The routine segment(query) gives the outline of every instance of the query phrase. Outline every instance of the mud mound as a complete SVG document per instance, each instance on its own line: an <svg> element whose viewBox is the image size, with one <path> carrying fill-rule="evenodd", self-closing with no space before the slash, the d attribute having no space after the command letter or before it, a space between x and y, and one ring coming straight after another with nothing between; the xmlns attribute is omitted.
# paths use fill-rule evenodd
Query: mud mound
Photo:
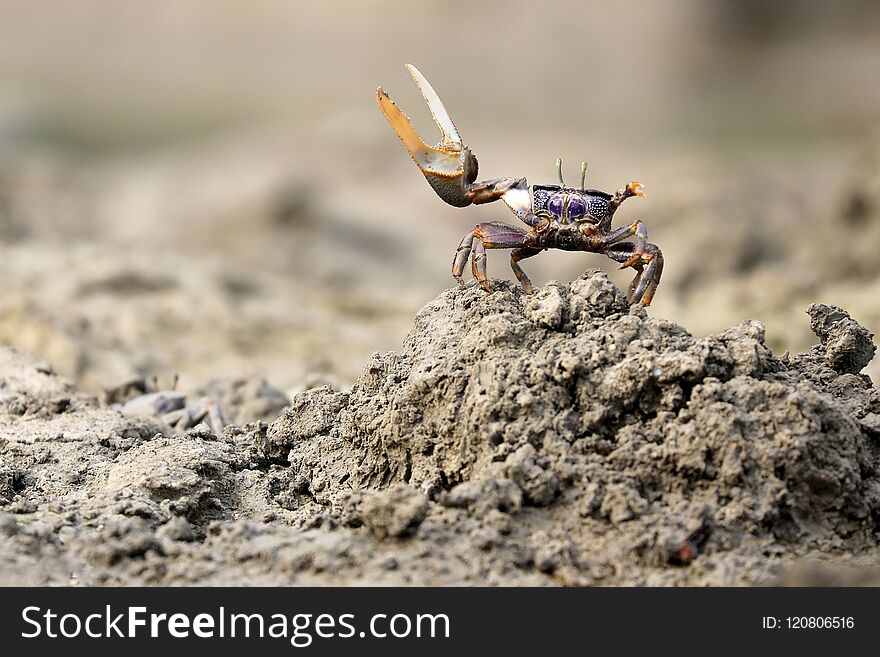
<svg viewBox="0 0 880 657"><path fill-rule="evenodd" d="M0 578L4 583L205 584L361 583L380 584L736 584L803 580L803 571L785 571L787 564L832 558L858 569L876 553L880 508L880 393L860 371L874 354L873 336L841 309L816 304L807 311L821 343L803 355L777 357L765 346L762 325L749 321L710 338L696 339L680 326L627 307L620 293L601 271L591 271L569 285L549 284L532 297L503 282L491 297L476 289L447 291L420 311L400 353L374 354L349 392L320 387L300 393L276 421L227 427L218 434L203 425L170 434L161 423L125 415L78 391L43 365L18 352L2 351L3 379L0 394ZM276 400L256 386L235 387L235 397Z"/></svg>
<svg viewBox="0 0 880 657"><path fill-rule="evenodd" d="M477 290L449 290L421 311L401 353L374 356L348 395L325 388L306 392L269 428L266 452L272 458L287 458L304 494L327 506L350 494L405 482L444 506L484 513L487 508L510 513L526 507L547 507L538 513L551 539L610 563L658 567L675 558L686 537L693 531L707 554L836 547L862 548L875 545L880 512L877 431L880 396L867 377L855 374L873 357L872 336L840 309L816 305L808 310L822 345L800 357L777 359L765 345L763 326L753 320L706 339L695 339L680 326L627 308L624 299L603 273L594 270L569 285L550 284L530 299L510 284L489 297Z"/></svg>

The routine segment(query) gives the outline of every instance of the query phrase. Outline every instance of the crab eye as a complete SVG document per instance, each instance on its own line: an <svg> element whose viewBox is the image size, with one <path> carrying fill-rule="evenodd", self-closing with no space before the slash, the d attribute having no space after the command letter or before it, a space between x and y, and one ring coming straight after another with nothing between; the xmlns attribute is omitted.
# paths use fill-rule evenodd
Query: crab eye
<svg viewBox="0 0 880 657"><path fill-rule="evenodd" d="M586 211L586 206L580 197L572 196L569 202L568 209L568 216L571 221L582 219Z"/></svg>
<svg viewBox="0 0 880 657"><path fill-rule="evenodd" d="M557 217L561 217L563 209L563 195L559 194L555 194L550 200L547 207L550 213Z"/></svg>

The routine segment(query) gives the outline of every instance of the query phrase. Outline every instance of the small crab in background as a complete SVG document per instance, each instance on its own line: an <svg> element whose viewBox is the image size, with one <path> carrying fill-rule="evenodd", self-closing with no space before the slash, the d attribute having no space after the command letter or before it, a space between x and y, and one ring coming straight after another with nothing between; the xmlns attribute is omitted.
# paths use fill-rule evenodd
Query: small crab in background
<svg viewBox="0 0 880 657"><path fill-rule="evenodd" d="M613 215L624 200L633 196L643 196L644 186L632 181L613 195L599 190L585 188L586 163L582 163L580 187L567 187L562 178L562 162L557 159L558 185L535 185L530 188L525 178L501 178L477 182L478 165L476 157L464 143L439 97L421 73L412 64L407 66L443 135L437 146L428 146L415 131L409 119L380 87L376 90L379 106L417 165L440 198L449 204L457 207L503 200L513 213L529 227L528 231L498 222L480 223L462 239L453 260L452 275L463 287L462 273L470 256L473 276L487 292L492 292L486 269L486 249L511 249L511 268L527 293L533 293L532 284L518 262L548 249L602 253L621 264L621 268L633 267L637 274L628 288L627 298L630 304L650 305L660 281L664 263L660 248L647 241L647 230L640 219L617 229L611 229Z"/></svg>
<svg viewBox="0 0 880 657"><path fill-rule="evenodd" d="M223 428L230 424L219 404L210 397L203 396L191 403L186 394L177 390L178 378L175 374L168 389L161 389L157 376L147 379L140 377L105 391L105 400L108 405L119 410L125 415L157 418L173 429L184 431L204 422L215 435L219 435Z"/></svg>

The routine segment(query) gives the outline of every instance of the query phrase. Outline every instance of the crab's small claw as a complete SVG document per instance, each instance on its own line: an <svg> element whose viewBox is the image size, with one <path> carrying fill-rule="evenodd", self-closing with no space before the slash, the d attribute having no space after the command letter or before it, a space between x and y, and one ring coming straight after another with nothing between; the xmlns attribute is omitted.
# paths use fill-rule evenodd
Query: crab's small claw
<svg viewBox="0 0 880 657"><path fill-rule="evenodd" d="M629 182L626 187L627 195L632 196L645 196L645 186L641 183L637 181Z"/></svg>
<svg viewBox="0 0 880 657"><path fill-rule="evenodd" d="M379 86L377 90L377 101L388 122L398 135L415 162L437 194L446 202L457 207L463 207L475 202L474 193L468 186L477 178L478 164L476 158L467 146L463 144L457 129L437 94L421 73L413 65L407 65L407 69L414 79L442 133L441 141L433 147L426 144L414 129L409 119Z"/></svg>
<svg viewBox="0 0 880 657"><path fill-rule="evenodd" d="M628 183L624 188L617 190L617 191L610 202L611 213L615 212L622 202L628 198L643 196L645 195L645 187L642 183L635 181Z"/></svg>

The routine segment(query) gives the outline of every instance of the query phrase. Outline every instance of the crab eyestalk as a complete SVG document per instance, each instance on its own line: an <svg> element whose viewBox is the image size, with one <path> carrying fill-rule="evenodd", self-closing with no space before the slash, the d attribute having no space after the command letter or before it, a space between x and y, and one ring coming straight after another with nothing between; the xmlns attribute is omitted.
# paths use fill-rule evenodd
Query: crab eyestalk
<svg viewBox="0 0 880 657"><path fill-rule="evenodd" d="M556 164L557 174L559 182L561 187L566 187L563 177L562 168L562 159L557 157Z"/></svg>
<svg viewBox="0 0 880 657"><path fill-rule="evenodd" d="M583 192L585 189L585 182L588 165L588 163L584 161L581 167L581 177L579 190Z"/></svg>

